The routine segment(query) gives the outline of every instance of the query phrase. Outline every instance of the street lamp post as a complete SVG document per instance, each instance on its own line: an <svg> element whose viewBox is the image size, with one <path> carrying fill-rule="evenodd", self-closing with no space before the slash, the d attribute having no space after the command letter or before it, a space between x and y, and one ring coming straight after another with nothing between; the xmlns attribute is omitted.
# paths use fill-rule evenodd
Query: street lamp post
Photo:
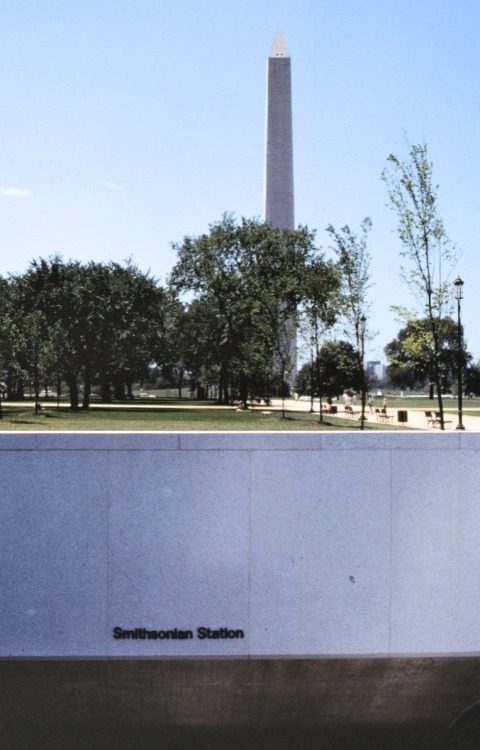
<svg viewBox="0 0 480 750"><path fill-rule="evenodd" d="M363 314L360 318L360 326L361 348L361 385L362 389L361 400L361 430L364 430L366 400L365 381L364 356L365 352L365 331L366 319Z"/></svg>
<svg viewBox="0 0 480 750"><path fill-rule="evenodd" d="M459 276L453 283L455 287L455 298L457 302L458 341L457 361L458 375L458 423L456 429L459 430L464 430L465 428L463 424L462 401L463 384L462 383L462 351L463 347L462 342L461 311L461 301L463 297L463 281Z"/></svg>

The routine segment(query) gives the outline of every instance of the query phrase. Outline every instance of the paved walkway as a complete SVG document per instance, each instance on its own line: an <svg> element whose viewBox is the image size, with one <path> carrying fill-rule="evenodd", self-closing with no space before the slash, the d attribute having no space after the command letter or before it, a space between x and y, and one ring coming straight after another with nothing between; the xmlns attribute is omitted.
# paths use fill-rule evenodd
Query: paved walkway
<svg viewBox="0 0 480 750"><path fill-rule="evenodd" d="M424 429L430 431L439 431L439 428L428 425L424 410L416 409L408 409L408 426L417 429ZM463 416L462 421L466 431L480 431L480 412L478 416ZM445 426L445 430L456 430L458 423L458 414L449 411L444 414ZM397 410L392 410L389 412L395 415L394 424L398 425L397 414Z"/></svg>
<svg viewBox="0 0 480 750"><path fill-rule="evenodd" d="M427 422L424 409L410 407L408 400L404 407L400 409L396 408L391 408L387 409L387 414L391 415L395 418L389 423L393 426L398 426L413 429L426 430L432 432L440 432L439 428L430 426ZM285 402L285 408L289 411L310 411L310 401L287 399ZM480 431L480 409L478 409L478 416L463 416L463 423L466 431ZM445 430L456 430L458 422L458 417L456 413L449 411L445 413ZM398 420L398 411L407 411L408 415L408 419L407 423L400 423ZM264 408L271 408L275 410L281 409L281 399L273 399L271 407L261 407ZM366 412L367 421L376 421L376 414L371 414L367 405ZM344 417L344 408L342 402L338 406L338 412L337 416ZM315 413L318 414L318 400L314 404ZM354 408L358 413L361 407L357 404Z"/></svg>
<svg viewBox="0 0 480 750"><path fill-rule="evenodd" d="M391 409L386 412L394 415L393 425L438 432L440 427L432 427L427 421L424 410L416 409L404 409L408 414L408 423L398 423L398 409ZM480 431L480 416L474 417L463 417L463 423L466 429L473 431ZM445 430L455 430L458 423L458 415L447 412L444 416L445 424Z"/></svg>

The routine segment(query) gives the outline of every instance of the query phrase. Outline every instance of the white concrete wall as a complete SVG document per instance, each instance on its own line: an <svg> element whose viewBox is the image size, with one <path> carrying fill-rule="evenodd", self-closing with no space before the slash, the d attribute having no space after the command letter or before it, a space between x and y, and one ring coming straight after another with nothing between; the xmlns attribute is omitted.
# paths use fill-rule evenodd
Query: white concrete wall
<svg viewBox="0 0 480 750"><path fill-rule="evenodd" d="M0 433L0 654L4 656L278 656L447 654L480 652L480 504L478 494L480 434L440 433L322 434L184 433L174 434ZM114 639L113 627L129 629L192 631L192 639ZM199 627L243 631L244 638L197 638Z"/></svg>

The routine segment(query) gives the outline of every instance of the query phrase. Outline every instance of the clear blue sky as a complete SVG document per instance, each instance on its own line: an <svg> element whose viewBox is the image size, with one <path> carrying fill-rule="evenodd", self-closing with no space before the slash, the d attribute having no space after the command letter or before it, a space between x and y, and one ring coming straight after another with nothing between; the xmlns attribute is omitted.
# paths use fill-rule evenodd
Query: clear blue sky
<svg viewBox="0 0 480 750"><path fill-rule="evenodd" d="M476 359L480 357L480 332L476 323L480 285L478 210L480 202L479 158L480 2L476 0L242 0L94 0L0 0L1 168L0 172L1 274L24 271L31 259L59 253L66 259L105 261L132 258L139 267L164 281L176 259L170 243L202 233L226 211L250 218L262 216L266 61L277 28L281 29L292 56L296 221L317 229L318 244L327 247L326 225L357 227L366 215L374 222L369 244L372 255L371 327L378 331L367 356L384 360L383 347L399 330L389 305L411 305L409 291L399 280L400 261L394 214L386 207L386 187L379 177L390 152L406 155L404 130L412 143L427 141L439 190L440 208L447 232L463 254L454 273L465 280L463 310L467 342Z"/></svg>

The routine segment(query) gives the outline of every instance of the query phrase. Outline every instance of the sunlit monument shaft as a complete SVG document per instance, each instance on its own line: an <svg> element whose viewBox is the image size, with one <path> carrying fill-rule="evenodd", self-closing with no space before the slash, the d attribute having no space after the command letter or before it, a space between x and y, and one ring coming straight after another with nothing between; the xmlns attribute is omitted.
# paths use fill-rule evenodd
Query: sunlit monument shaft
<svg viewBox="0 0 480 750"><path fill-rule="evenodd" d="M291 84L291 63L287 47L280 31L278 30L268 59L267 76L266 139L265 183L265 204L264 215L265 221L280 229L294 229L294 204L293 159Z"/></svg>
<svg viewBox="0 0 480 750"><path fill-rule="evenodd" d="M266 140L265 179L265 200L264 215L265 221L280 230L291 230L295 229L294 216L293 142L292 131L291 65L289 53L281 32L278 30L268 58L267 71ZM296 338L293 321L289 321L284 337L284 341L288 364L284 364L283 378L289 386L293 385L296 375Z"/></svg>

